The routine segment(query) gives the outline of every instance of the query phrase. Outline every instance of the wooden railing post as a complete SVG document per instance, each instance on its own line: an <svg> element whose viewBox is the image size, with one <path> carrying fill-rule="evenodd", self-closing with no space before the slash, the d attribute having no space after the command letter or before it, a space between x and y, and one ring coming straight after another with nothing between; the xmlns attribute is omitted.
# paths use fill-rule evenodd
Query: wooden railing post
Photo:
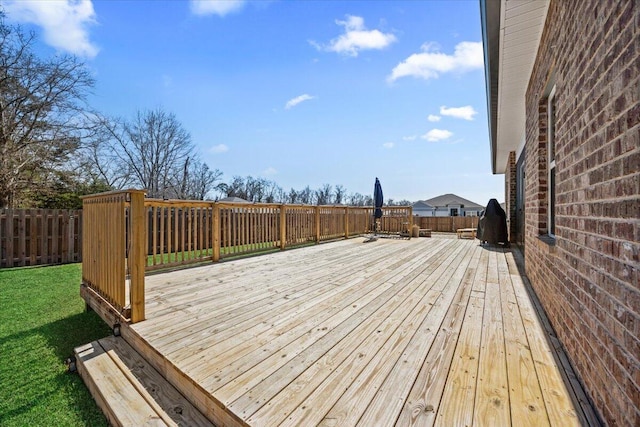
<svg viewBox="0 0 640 427"><path fill-rule="evenodd" d="M315 222L314 220L315 226L315 237L316 243L320 243L321 234L320 225L320 206L316 206L315 209Z"/></svg>
<svg viewBox="0 0 640 427"><path fill-rule="evenodd" d="M213 251L212 258L213 262L218 262L220 258L220 232L221 228L220 221L220 207L218 203L213 203L212 228L212 241Z"/></svg>
<svg viewBox="0 0 640 427"><path fill-rule="evenodd" d="M345 239L348 239L349 237L349 208L347 207L345 207L344 219L344 223Z"/></svg>
<svg viewBox="0 0 640 427"><path fill-rule="evenodd" d="M414 224L414 222L413 211L412 206L409 206L408 209L409 219L410 233L412 228Z"/></svg>
<svg viewBox="0 0 640 427"><path fill-rule="evenodd" d="M280 208L280 250L284 250L286 246L286 205L281 203Z"/></svg>
<svg viewBox="0 0 640 427"><path fill-rule="evenodd" d="M147 217L144 202L144 192L140 191L130 191L130 243L131 247L129 255L130 275L131 322L134 323L145 320L145 284L146 248L146 233L147 227L146 223Z"/></svg>

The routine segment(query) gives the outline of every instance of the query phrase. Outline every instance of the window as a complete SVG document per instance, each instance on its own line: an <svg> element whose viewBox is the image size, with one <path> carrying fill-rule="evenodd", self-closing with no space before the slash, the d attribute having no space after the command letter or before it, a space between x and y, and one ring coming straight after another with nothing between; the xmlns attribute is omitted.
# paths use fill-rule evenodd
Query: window
<svg viewBox="0 0 640 427"><path fill-rule="evenodd" d="M525 212L524 208L525 204L524 199L525 201L525 151L523 150L516 164L516 238L516 242L521 245L524 245L525 221Z"/></svg>
<svg viewBox="0 0 640 427"><path fill-rule="evenodd" d="M547 133L548 173L548 204L547 208L548 216L547 222L548 226L548 234L553 237L555 234L555 220L556 190L555 186L556 170L556 156L555 137L556 117L555 98L556 86L554 85L549 94L547 101Z"/></svg>
<svg viewBox="0 0 640 427"><path fill-rule="evenodd" d="M458 216L458 208L451 208L450 211L450 216Z"/></svg>

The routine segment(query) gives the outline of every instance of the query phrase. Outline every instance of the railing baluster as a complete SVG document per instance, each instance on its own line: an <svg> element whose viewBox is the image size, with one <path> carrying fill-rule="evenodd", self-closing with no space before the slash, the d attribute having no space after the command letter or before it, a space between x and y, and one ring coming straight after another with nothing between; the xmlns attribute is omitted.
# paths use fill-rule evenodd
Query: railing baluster
<svg viewBox="0 0 640 427"><path fill-rule="evenodd" d="M212 238L213 254L212 258L214 262L219 261L220 257L220 248L221 244L220 237L220 207L216 202L213 207L212 220Z"/></svg>
<svg viewBox="0 0 640 427"><path fill-rule="evenodd" d="M280 204L280 250L284 250L286 246L286 205L282 204L281 206Z"/></svg>

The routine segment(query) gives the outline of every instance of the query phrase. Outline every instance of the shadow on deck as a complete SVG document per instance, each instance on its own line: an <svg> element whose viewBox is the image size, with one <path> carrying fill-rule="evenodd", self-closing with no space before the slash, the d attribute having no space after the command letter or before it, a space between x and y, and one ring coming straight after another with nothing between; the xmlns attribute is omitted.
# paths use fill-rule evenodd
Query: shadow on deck
<svg viewBox="0 0 640 427"><path fill-rule="evenodd" d="M261 256L148 276L146 280L146 321L121 327L123 338L210 420L219 425L323 425L327 426L374 425L598 425L598 421L534 296L518 268L519 251L479 246L477 241L435 237L406 240L383 239L363 245L362 237ZM91 297L87 303L99 309Z"/></svg>

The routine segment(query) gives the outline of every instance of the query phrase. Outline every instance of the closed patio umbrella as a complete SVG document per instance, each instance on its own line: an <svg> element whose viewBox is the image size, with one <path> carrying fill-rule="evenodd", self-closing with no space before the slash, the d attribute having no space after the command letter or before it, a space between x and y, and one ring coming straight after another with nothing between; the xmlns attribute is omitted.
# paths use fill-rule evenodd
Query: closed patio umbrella
<svg viewBox="0 0 640 427"><path fill-rule="evenodd" d="M383 194L380 182L378 178L376 177L374 188L374 210L375 232L379 231L378 230L378 221L383 215L382 211L383 201Z"/></svg>

